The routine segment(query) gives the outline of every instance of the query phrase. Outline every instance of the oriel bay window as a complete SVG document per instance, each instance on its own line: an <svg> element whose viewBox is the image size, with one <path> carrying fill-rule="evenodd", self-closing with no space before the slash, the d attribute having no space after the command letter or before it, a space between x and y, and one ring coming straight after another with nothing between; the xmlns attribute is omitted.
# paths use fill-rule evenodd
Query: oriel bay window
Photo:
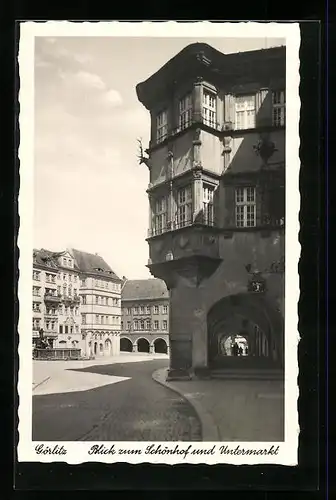
<svg viewBox="0 0 336 500"><path fill-rule="evenodd" d="M168 127L167 116L167 112L168 111L164 110L157 114L156 121L156 137L157 143L162 142L167 136Z"/></svg>
<svg viewBox="0 0 336 500"><path fill-rule="evenodd" d="M285 99L285 91L283 90L281 91L273 91L272 94L272 122L273 126L279 127L285 125L285 106L286 108Z"/></svg>
<svg viewBox="0 0 336 500"><path fill-rule="evenodd" d="M217 122L217 110L216 95L213 93L206 90L203 90L203 109L202 113L203 117L203 123L211 127L216 128Z"/></svg>
<svg viewBox="0 0 336 500"><path fill-rule="evenodd" d="M248 129L255 128L256 120L256 112L255 95L245 96L237 96L235 100L235 128L238 130Z"/></svg>
<svg viewBox="0 0 336 500"><path fill-rule="evenodd" d="M190 126L192 122L192 94L190 93L183 97L179 102L179 127L181 130L186 128Z"/></svg>
<svg viewBox="0 0 336 500"><path fill-rule="evenodd" d="M184 227L191 224L192 220L192 194L191 185L178 189L177 194L177 219L176 224L177 228Z"/></svg>
<svg viewBox="0 0 336 500"><path fill-rule="evenodd" d="M235 196L236 222L236 227L252 227L256 226L256 192L255 187L240 187L236 189Z"/></svg>
<svg viewBox="0 0 336 500"><path fill-rule="evenodd" d="M167 222L167 198L164 196L159 198L154 201L153 226L153 234L155 235L160 234L166 230Z"/></svg>
<svg viewBox="0 0 336 500"><path fill-rule="evenodd" d="M207 225L211 225L211 227L214 223L214 207L213 203L214 187L206 184L203 184L203 223Z"/></svg>

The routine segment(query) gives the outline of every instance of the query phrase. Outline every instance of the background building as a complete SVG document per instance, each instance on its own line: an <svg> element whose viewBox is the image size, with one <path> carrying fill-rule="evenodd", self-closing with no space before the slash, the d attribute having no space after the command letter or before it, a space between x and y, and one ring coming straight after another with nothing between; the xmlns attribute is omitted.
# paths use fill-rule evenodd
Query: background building
<svg viewBox="0 0 336 500"><path fill-rule="evenodd" d="M101 257L97 254L92 254L73 249L71 251L79 270L80 280L80 289L81 305L80 309L81 321L81 329L83 345L83 351L86 356L115 356L119 354L120 350L121 301L121 280Z"/></svg>
<svg viewBox="0 0 336 500"><path fill-rule="evenodd" d="M187 376L191 370L199 373L216 368L255 368L282 369L284 361L284 272L285 208L285 115L286 49L282 47L226 55L203 43L196 43L186 47L147 80L137 85L137 94L140 101L149 111L151 116L150 143L145 155L141 152L140 161L148 166L150 175L148 190L150 208L149 249L149 268L153 275L164 280L170 291L170 377ZM225 347L228 338L246 338L249 355L232 359Z"/></svg>
<svg viewBox="0 0 336 500"><path fill-rule="evenodd" d="M55 348L70 347L80 348L83 356L107 356L119 354L119 342L121 307L120 295L121 291L121 281L103 259L99 255L82 252L74 249L61 252L53 252L43 249L33 251L33 342L39 335L39 329L43 329L44 335L50 346Z"/></svg>
<svg viewBox="0 0 336 500"><path fill-rule="evenodd" d="M122 351L169 353L169 337L168 333L169 323L169 293L164 282L158 279L148 279L146 280L126 280L123 285L121 298L122 304L122 317L120 347Z"/></svg>

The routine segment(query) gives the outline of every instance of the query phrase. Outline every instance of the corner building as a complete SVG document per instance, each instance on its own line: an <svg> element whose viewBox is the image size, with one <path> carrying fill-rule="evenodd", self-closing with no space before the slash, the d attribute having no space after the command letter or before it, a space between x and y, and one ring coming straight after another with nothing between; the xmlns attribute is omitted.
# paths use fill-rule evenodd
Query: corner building
<svg viewBox="0 0 336 500"><path fill-rule="evenodd" d="M152 275L165 281L170 293L170 362L169 379L189 377L192 372L199 375L218 370L257 370L283 372L284 361L285 169L285 94L286 48L282 47L225 55L206 44L196 43L186 47L154 74L136 87L138 99L151 114L150 145L139 161L148 167L150 180L148 188L150 211L150 225L148 234L149 258L148 266ZM244 355L234 355L234 344L244 342Z"/></svg>
<svg viewBox="0 0 336 500"><path fill-rule="evenodd" d="M142 280L126 280L123 285L121 294L122 308L122 315L120 345L120 350L130 352L169 353L169 337L168 333L169 323L169 293L165 284L162 280L156 279L144 279Z"/></svg>
<svg viewBox="0 0 336 500"><path fill-rule="evenodd" d="M71 249L71 253L75 260L79 271L80 281L80 286L79 290L81 302L80 310L81 318L81 330L84 356L93 356L97 357L102 356L117 356L120 352L121 299L121 285L122 281L114 272L101 256L81 251L75 249Z"/></svg>

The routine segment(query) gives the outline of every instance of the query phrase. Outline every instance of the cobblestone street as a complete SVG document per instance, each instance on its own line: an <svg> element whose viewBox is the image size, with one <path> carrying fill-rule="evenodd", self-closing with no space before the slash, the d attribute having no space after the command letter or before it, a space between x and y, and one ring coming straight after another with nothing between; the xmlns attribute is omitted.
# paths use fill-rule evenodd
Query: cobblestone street
<svg viewBox="0 0 336 500"><path fill-rule="evenodd" d="M33 395L33 441L74 441L78 440L93 441L202 441L200 422L193 409L183 398L152 380L152 374L155 369L167 367L168 359L160 359L148 361L93 365L82 369L70 368L78 374L83 372L114 377L128 377L130 378L89 390L56 394Z"/></svg>

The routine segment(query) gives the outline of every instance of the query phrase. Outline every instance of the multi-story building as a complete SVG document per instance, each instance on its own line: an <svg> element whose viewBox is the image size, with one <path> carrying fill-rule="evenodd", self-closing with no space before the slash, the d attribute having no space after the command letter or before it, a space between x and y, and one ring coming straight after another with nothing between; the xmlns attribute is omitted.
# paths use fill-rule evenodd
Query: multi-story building
<svg viewBox="0 0 336 500"><path fill-rule="evenodd" d="M286 55L285 46L234 54L223 54L203 42L188 46L136 88L138 99L151 114L150 140L146 155L141 152L140 162L148 166L150 178L148 191L150 209L149 248L149 268L153 276L164 280L170 292L170 377L189 376L192 371L199 374L216 368L273 369L281 372L284 364L284 274L285 208L285 93ZM234 341L243 337L246 341L245 356L235 356Z"/></svg>
<svg viewBox="0 0 336 500"><path fill-rule="evenodd" d="M169 353L169 293L164 282L158 279L146 279L142 280L126 280L123 285L121 294L122 308L122 315L120 345L121 351L137 352L164 353Z"/></svg>
<svg viewBox="0 0 336 500"><path fill-rule="evenodd" d="M70 250L75 260L78 267L80 278L80 287L79 291L81 299L80 313L81 317L81 329L83 345L83 351L86 356L114 356L120 353L121 302L121 285L122 281L114 272L106 262L97 254L92 254L74 249Z"/></svg>
<svg viewBox="0 0 336 500"><path fill-rule="evenodd" d="M44 249L34 250L33 257L33 342L39 335L41 329L50 346L55 348L70 347L80 348L83 356L107 356L119 354L119 343L121 307L121 281L101 257L97 255L70 249L62 252L53 252Z"/></svg>

